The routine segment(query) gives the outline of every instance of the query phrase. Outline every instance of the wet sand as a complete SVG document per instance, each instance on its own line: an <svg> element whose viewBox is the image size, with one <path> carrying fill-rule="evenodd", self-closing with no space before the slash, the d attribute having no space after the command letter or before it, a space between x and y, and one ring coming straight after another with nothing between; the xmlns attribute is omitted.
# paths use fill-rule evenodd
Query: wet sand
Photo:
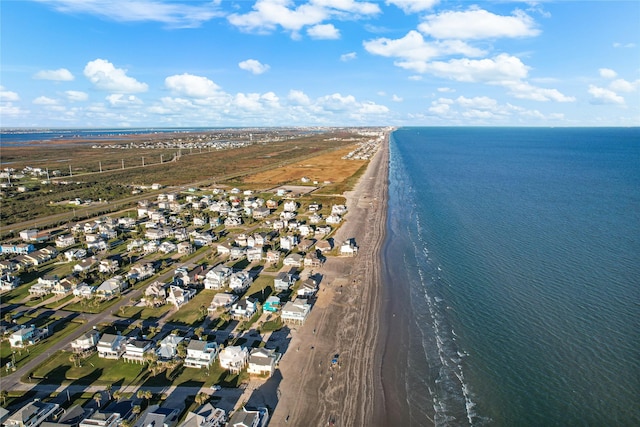
<svg viewBox="0 0 640 427"><path fill-rule="evenodd" d="M348 211L345 222L334 237L337 246L347 239L354 238L359 249L356 257L330 257L325 264L315 272L323 275L317 300L304 326L292 327L288 349L280 363L281 380L278 385L278 398L270 425L316 426L320 425L363 426L389 425L387 420L396 419L398 414L388 413L382 386L383 345L381 332L389 331L386 327L381 331L383 288L381 258L386 228L389 153L387 137L353 191L346 193ZM337 365L332 365L331 361L335 354L339 355Z"/></svg>

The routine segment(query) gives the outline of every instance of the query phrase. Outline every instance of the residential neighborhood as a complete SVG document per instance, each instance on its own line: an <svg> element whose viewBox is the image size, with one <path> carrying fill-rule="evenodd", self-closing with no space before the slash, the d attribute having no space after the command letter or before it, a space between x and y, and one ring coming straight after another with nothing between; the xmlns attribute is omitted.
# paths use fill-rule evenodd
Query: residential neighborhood
<svg viewBox="0 0 640 427"><path fill-rule="evenodd" d="M84 384L110 384L112 374L126 371L119 386L141 387L176 380L208 385L216 393L234 394L227 390L242 390L248 381L268 381L277 370L293 333L303 327L314 306L317 293L330 284L323 282L322 267L328 256L356 256L355 238L339 243L332 238L347 211L344 203L332 203L281 187L268 190L217 187L189 192L168 191L118 216L104 216L50 230L29 229L19 233L19 239L1 243L2 310L2 377L14 375L37 354L48 352L50 357L30 370L27 380L67 382L85 376ZM5 418L4 425L20 427L56 426L127 427L153 425L207 427L229 425L267 426L269 419L268 407L249 407L236 400L232 406L217 407L212 401L182 413L178 408L163 407L135 394L114 399L111 393L74 406L29 401Z"/></svg>

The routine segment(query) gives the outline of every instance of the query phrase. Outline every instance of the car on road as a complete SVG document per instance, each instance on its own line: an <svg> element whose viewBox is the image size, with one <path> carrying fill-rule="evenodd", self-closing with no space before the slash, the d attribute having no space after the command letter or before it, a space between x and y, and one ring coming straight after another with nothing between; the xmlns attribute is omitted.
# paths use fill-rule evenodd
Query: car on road
<svg viewBox="0 0 640 427"><path fill-rule="evenodd" d="M221 386L217 385L212 385L211 388L212 389L210 390L217 391L221 390Z"/></svg>

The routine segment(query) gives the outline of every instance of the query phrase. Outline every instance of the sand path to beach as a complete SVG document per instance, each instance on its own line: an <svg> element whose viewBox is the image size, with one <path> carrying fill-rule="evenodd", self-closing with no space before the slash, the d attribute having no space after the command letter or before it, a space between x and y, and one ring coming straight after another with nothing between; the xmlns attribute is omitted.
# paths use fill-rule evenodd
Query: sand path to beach
<svg viewBox="0 0 640 427"><path fill-rule="evenodd" d="M380 262L380 251L385 235L389 152L388 135L353 191L346 193L348 211L345 222L334 237L337 245L349 238L354 238L359 250L356 257L332 257L317 271L323 275L318 298L306 323L291 332L291 340L280 364L281 379L278 385L278 399L270 425L318 426L323 425L354 426L376 425L374 403L375 390L381 386L379 370L380 357L375 352L379 331L378 317L380 310L382 288ZM332 365L331 360L338 353L338 364ZM378 411L381 402L375 402Z"/></svg>

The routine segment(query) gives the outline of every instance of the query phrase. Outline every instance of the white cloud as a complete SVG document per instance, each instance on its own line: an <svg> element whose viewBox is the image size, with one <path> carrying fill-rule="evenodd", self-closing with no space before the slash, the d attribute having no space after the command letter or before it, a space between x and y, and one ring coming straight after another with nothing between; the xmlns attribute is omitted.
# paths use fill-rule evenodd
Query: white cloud
<svg viewBox="0 0 640 427"><path fill-rule="evenodd" d="M58 103L57 101L51 98L45 97L47 96L41 96L39 97L34 99L32 102L37 105L46 105L48 106L53 105L57 105Z"/></svg>
<svg viewBox="0 0 640 427"><path fill-rule="evenodd" d="M148 84L139 82L135 79L126 75L126 70L114 67L114 65L108 61L103 59L97 59L86 64L84 74L98 89L103 90L120 93L128 93L145 92L148 88Z"/></svg>
<svg viewBox="0 0 640 427"><path fill-rule="evenodd" d="M633 48L637 45L634 43L622 43L617 42L613 43L613 45L614 48Z"/></svg>
<svg viewBox="0 0 640 427"><path fill-rule="evenodd" d="M111 94L105 98L109 103L113 107L125 107L133 105L140 105L143 103L140 99L133 95L115 94Z"/></svg>
<svg viewBox="0 0 640 427"><path fill-rule="evenodd" d="M70 0L46 0L46 2L60 12L76 14L83 13L94 15L121 22L143 22L147 21L163 23L170 27L177 28L185 28L196 27L213 18L223 16L217 6L218 1L200 2L196 4L189 2L184 3L176 2L167 2L155 0Z"/></svg>
<svg viewBox="0 0 640 427"><path fill-rule="evenodd" d="M86 101L89 97L87 93L81 91L69 90L65 92L65 96L66 94L68 100L74 102Z"/></svg>
<svg viewBox="0 0 640 427"><path fill-rule="evenodd" d="M440 98L432 102L428 110L432 120L443 120L443 123L474 124L507 123L518 123L516 122L529 123L530 118L542 122L553 120L555 121L564 119L563 114L553 113L546 115L537 110L528 110L524 108L507 103L501 105L496 99L485 96L481 96L469 98L460 95L457 99Z"/></svg>
<svg viewBox="0 0 640 427"><path fill-rule="evenodd" d="M245 31L263 33L270 33L279 27L291 32L295 38L299 31L306 26L314 26L322 23L328 19L335 17L342 19L357 19L363 16L370 16L379 13L380 9L375 3L363 2L357 2L353 0L311 0L306 3L297 5L291 0L257 0L253 6L252 11L244 14L232 14L227 17L231 24Z"/></svg>
<svg viewBox="0 0 640 427"><path fill-rule="evenodd" d="M454 101L459 105L465 108L468 108L476 110L493 110L497 108L498 103L495 99L484 96L471 98L467 98L463 96L460 96Z"/></svg>
<svg viewBox="0 0 640 427"><path fill-rule="evenodd" d="M403 100L403 98L398 96L395 94L393 94L392 97L392 101L397 102L402 102Z"/></svg>
<svg viewBox="0 0 640 427"><path fill-rule="evenodd" d="M290 90L290 91L287 98L289 102L293 105L309 105L311 102L309 98L303 91L295 90Z"/></svg>
<svg viewBox="0 0 640 427"><path fill-rule="evenodd" d="M74 80L73 74L68 70L64 68L62 68L55 70L42 70L37 72L33 77L35 79L45 80L60 81L70 81Z"/></svg>
<svg viewBox="0 0 640 427"><path fill-rule="evenodd" d="M0 86L0 102L12 102L19 101L19 96L16 92L5 90L4 86Z"/></svg>
<svg viewBox="0 0 640 427"><path fill-rule="evenodd" d="M219 93L219 86L212 81L205 77L198 76L185 73L183 74L170 76L165 79L165 86L176 94L197 98L204 98L217 96Z"/></svg>
<svg viewBox="0 0 640 427"><path fill-rule="evenodd" d="M531 17L522 11L516 10L512 16L496 15L488 11L476 8L472 8L466 11L448 11L435 15L430 15L417 27L421 32L438 39L478 39L508 37L527 37L539 35L540 31L535 27L535 23Z"/></svg>
<svg viewBox="0 0 640 427"><path fill-rule="evenodd" d="M532 85L526 82L509 82L503 85L508 88L510 94L517 98L524 99L528 99L536 101L574 102L575 98L563 94L556 89L541 88Z"/></svg>
<svg viewBox="0 0 640 427"><path fill-rule="evenodd" d="M419 75L412 75L407 78L410 80L415 81L419 81L423 80L423 76Z"/></svg>
<svg viewBox="0 0 640 427"><path fill-rule="evenodd" d="M637 81L632 82L622 79L616 79L610 83L609 88L616 92L623 92L628 93L636 91L640 86L640 80L635 80Z"/></svg>
<svg viewBox="0 0 640 427"><path fill-rule="evenodd" d="M262 74L270 69L270 66L265 64L260 63L258 60L253 59L249 59L239 63L238 66L242 69L250 72L256 75Z"/></svg>
<svg viewBox="0 0 640 427"><path fill-rule="evenodd" d="M340 39L340 34L339 30L335 28L334 24L319 24L311 27L307 29L307 33L311 38L318 39Z"/></svg>
<svg viewBox="0 0 640 427"><path fill-rule="evenodd" d="M461 59L453 59L447 62L432 62L424 66L425 70L437 76L463 82L481 82L497 84L512 82L516 82L527 77L529 67L523 64L519 58L505 54L501 54L492 59L487 58L478 60L474 60L465 58Z"/></svg>
<svg viewBox="0 0 640 427"><path fill-rule="evenodd" d="M396 6L402 10L406 13L413 13L422 12L430 9L440 1L438 0L386 0L386 4L392 4Z"/></svg>
<svg viewBox="0 0 640 427"><path fill-rule="evenodd" d="M377 114L384 114L389 112L388 107L369 101L362 103L357 111L361 114L368 114L366 115L372 114L376 115Z"/></svg>
<svg viewBox="0 0 640 427"><path fill-rule="evenodd" d="M592 96L591 102L595 104L616 104L621 105L625 103L624 98L618 95L614 92L608 89L603 88L593 85L589 85L588 93Z"/></svg>
<svg viewBox="0 0 640 427"><path fill-rule="evenodd" d="M350 53L343 54L340 56L340 60L344 62L350 61L356 59L357 57L357 53L355 52L348 52Z"/></svg>
<svg viewBox="0 0 640 427"><path fill-rule="evenodd" d="M615 78L617 75L617 74L614 70L606 68L602 68L598 70L601 77L609 79Z"/></svg>
<svg viewBox="0 0 640 427"><path fill-rule="evenodd" d="M425 72L428 67L428 63L431 59L444 56L458 54L474 57L483 55L485 51L473 47L459 40L450 40L430 42L426 42L421 34L415 30L411 30L404 37L397 39L380 38L363 42L365 49L372 54L388 57L400 58L400 61L394 62L397 66L419 72Z"/></svg>
<svg viewBox="0 0 640 427"><path fill-rule="evenodd" d="M451 92L455 92L455 89L454 89L447 87L440 87L436 89L438 90L436 91L444 93Z"/></svg>

